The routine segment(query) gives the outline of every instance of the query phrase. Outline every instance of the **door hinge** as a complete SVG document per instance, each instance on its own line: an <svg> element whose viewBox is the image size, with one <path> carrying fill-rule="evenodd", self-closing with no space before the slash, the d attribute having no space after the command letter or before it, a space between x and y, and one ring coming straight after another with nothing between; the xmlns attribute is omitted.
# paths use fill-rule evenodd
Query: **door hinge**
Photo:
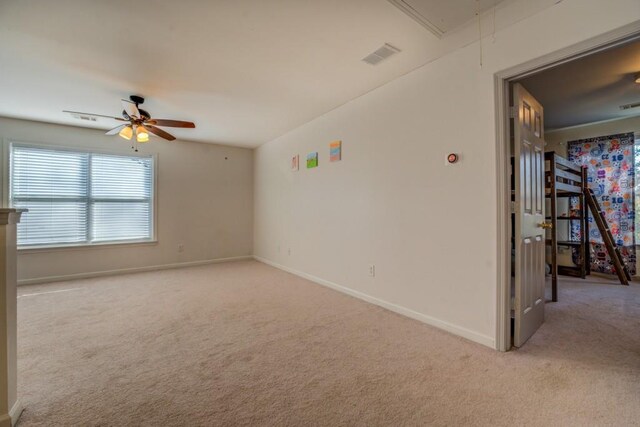
<svg viewBox="0 0 640 427"><path fill-rule="evenodd" d="M511 106L510 108L509 106L509 117L512 118L516 118L517 116L517 108L515 106Z"/></svg>

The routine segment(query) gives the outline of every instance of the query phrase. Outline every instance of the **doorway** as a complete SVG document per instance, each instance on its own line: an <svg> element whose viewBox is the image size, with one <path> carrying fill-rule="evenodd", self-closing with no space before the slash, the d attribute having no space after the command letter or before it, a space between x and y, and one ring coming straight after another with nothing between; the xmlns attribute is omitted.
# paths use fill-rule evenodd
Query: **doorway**
<svg viewBox="0 0 640 427"><path fill-rule="evenodd" d="M496 96L496 117L498 152L498 262L499 281L498 285L497 350L504 351L511 349L514 344L522 346L543 320L530 321L523 320L525 316L541 310L530 304L536 299L526 301L518 296L525 294L530 297L534 294L535 286L529 286L531 281L539 281L540 274L544 276L548 273L547 262L539 262L539 257L527 255L531 271L525 273L526 277L522 275L524 265L517 265L516 260L522 260L523 252L516 255L512 249L512 242L521 237L521 243L534 234L521 234L524 216L520 215L526 209L531 214L531 206L524 208L525 196L535 204L536 196L535 187L527 187L533 194L522 194L522 185L511 178L511 173L518 169L518 178L522 178L522 171L533 173L538 181L544 179L544 162L541 176L535 174L541 160L528 160L530 167L528 171L516 163L512 164L513 154L523 155L512 142L519 138L515 131L519 120L523 120L521 111L522 105L514 105L514 95L519 91L529 95L535 100L535 89L530 95L525 85L532 83L530 77L585 58L625 46L640 40L640 32L637 27L627 27L555 53L512 69L496 74L495 78ZM544 219L540 220L539 216L529 222L535 227L546 228L548 225ZM512 213L520 212L518 226L512 218ZM540 132L544 140L544 120ZM553 300L554 298L543 298L542 311L544 310L544 299ZM514 162L522 160L515 156ZM535 126L535 122L530 122L530 126ZM540 113L542 121L545 114ZM512 278L512 267L515 273ZM520 317L517 321L518 309ZM544 101L541 106L544 111ZM531 120L536 120L533 114ZM527 143L532 142L529 137Z"/></svg>

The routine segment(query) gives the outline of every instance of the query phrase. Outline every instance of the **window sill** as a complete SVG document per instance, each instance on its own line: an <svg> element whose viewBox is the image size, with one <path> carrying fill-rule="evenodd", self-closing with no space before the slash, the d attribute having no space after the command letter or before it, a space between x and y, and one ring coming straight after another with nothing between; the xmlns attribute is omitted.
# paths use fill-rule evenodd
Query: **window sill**
<svg viewBox="0 0 640 427"><path fill-rule="evenodd" d="M95 248L102 248L100 249L123 247L148 246L153 246L158 244L158 240L142 240L138 241L116 242L110 242L90 244L69 245L55 246L42 246L18 247L17 249L20 254L66 251L80 251Z"/></svg>

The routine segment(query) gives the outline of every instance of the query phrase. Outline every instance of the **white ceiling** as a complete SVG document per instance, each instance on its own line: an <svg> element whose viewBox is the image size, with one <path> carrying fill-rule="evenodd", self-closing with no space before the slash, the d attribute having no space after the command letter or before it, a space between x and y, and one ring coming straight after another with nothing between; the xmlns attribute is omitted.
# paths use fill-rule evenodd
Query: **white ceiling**
<svg viewBox="0 0 640 427"><path fill-rule="evenodd" d="M620 109L620 105L640 103L640 84L635 83L635 78L640 72L640 41L635 41L621 46L584 57L541 72L520 81L543 106L545 114L545 129L551 130L607 120L611 120L640 115L640 107L627 110Z"/></svg>
<svg viewBox="0 0 640 427"><path fill-rule="evenodd" d="M198 125L196 130L182 129L171 131L179 138L206 142L255 147L284 133L424 64L448 51L469 42L458 36L439 39L386 0L238 0L234 1L172 0L141 1L121 0L2 0L0 9L0 115L107 129L117 124L106 118L94 123L82 122L62 113L64 109L117 116L121 110L119 99L138 93L148 98L143 107L157 118L192 120ZM438 13L464 20L476 11L466 11L470 0L411 0L427 8L436 4ZM360 60L385 43L398 47L402 51L374 67ZM457 24L449 21L448 30Z"/></svg>
<svg viewBox="0 0 640 427"><path fill-rule="evenodd" d="M441 36L448 32L457 28L474 18L476 14L496 6L501 0L464 0L448 1L426 0L388 0L410 16L415 19L435 34Z"/></svg>

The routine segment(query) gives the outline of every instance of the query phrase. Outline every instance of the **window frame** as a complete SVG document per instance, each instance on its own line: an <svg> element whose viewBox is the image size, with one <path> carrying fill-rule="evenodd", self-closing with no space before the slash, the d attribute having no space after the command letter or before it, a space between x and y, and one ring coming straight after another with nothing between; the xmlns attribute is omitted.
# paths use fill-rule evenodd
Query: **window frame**
<svg viewBox="0 0 640 427"><path fill-rule="evenodd" d="M18 252L40 252L55 251L67 249L83 250L95 247L101 248L110 247L155 245L158 243L157 236L157 191L158 157L157 153L123 152L123 150L114 150L98 148L91 148L51 143L28 142L10 139L4 139L3 144L2 157L3 173L1 179L2 201L5 206L9 206L11 202L11 154L13 146L29 147L53 150L92 154L113 155L113 156L151 158L151 179L150 222L151 237L142 239L127 239L93 242L89 241L81 242L38 245L18 246ZM88 212L87 223L87 228L91 228L91 218ZM81 200L89 199L87 201L90 210L91 201L99 200L88 197ZM91 182L90 171L87 182ZM119 199L109 199L109 201L116 201ZM130 199L121 199L128 201Z"/></svg>

